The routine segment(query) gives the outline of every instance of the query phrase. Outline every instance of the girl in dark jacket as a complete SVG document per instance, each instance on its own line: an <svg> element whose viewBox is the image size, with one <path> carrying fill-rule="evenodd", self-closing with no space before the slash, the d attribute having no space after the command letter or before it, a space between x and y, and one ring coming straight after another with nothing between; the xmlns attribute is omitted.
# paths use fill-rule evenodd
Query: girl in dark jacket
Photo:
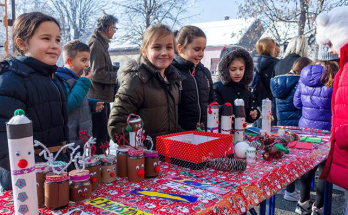
<svg viewBox="0 0 348 215"><path fill-rule="evenodd" d="M298 126L298 122L301 116L301 111L294 106L293 101L294 95L297 87L301 72L301 70L312 62L309 58L301 57L295 61L291 71L288 74L284 75L277 76L271 79L271 89L276 102L276 113L278 120L276 125ZM295 188L295 182L294 182L287 186L284 195L284 199L291 201L299 201L299 195Z"/></svg>
<svg viewBox="0 0 348 215"><path fill-rule="evenodd" d="M179 116L178 123L185 130L194 130L198 127L203 129L206 128L207 118L207 106L214 101L213 85L210 71L200 62L204 55L204 51L206 47L206 37L203 31L199 28L195 26L184 26L178 31L176 36L177 48L177 54L174 58L172 65L177 68L184 77L187 77L182 82L182 88L180 91Z"/></svg>
<svg viewBox="0 0 348 215"><path fill-rule="evenodd" d="M233 47L224 49L222 52L220 60L218 67L218 70L220 81L213 84L215 99L219 104L223 104L227 102L233 104L236 99L244 99L244 107L246 115L246 122L251 123L260 117L260 113L255 107L254 110L251 106L252 100L248 86L252 80L253 76L253 62L251 57L249 53L243 48L238 46Z"/></svg>
<svg viewBox="0 0 348 215"><path fill-rule="evenodd" d="M33 132L33 139L41 142L52 152L57 152L65 143L68 138L68 114L64 86L55 78L54 74L57 69L56 63L61 53L60 37L60 28L58 23L53 17L37 12L23 14L16 19L12 31L12 39L15 48L19 56L15 58L9 58L1 62L0 73L0 181L0 189L5 190L11 189L11 185L7 138L5 124L12 116L16 109L23 109L27 117L32 120ZM44 162L45 160L38 155L42 149L35 147L35 162ZM68 161L68 158L65 153L61 153L57 160Z"/></svg>
<svg viewBox="0 0 348 215"><path fill-rule="evenodd" d="M176 132L182 130L178 125L179 82L182 81L182 77L177 69L171 65L174 55L175 44L174 35L168 26L161 24L157 24L149 27L144 31L141 49L141 56L137 64L133 59L122 63L118 73L119 82L121 85L116 95L108 123L108 129L110 137L116 142L115 134L120 135L127 125L127 117L132 113L139 115L142 119L144 124L145 135L150 135L154 141L157 136ZM127 137L129 132L126 132Z"/></svg>
<svg viewBox="0 0 348 215"><path fill-rule="evenodd" d="M296 108L302 110L302 116L299 122L299 127L316 128L316 129L329 130L331 129L331 120L332 116L331 109L331 101L333 89L333 81L335 76L339 69L339 64L334 60L338 60L338 55L329 53L329 46L319 46L318 61L315 65L311 65L306 67L302 70L300 80L293 101ZM296 206L295 212L299 213L303 211L309 213L312 211L312 214L323 214L325 179L318 179L316 186L316 193L315 204L310 198L310 194L311 182L319 166L320 175L325 166L326 160L301 177L301 190L300 195L301 197Z"/></svg>

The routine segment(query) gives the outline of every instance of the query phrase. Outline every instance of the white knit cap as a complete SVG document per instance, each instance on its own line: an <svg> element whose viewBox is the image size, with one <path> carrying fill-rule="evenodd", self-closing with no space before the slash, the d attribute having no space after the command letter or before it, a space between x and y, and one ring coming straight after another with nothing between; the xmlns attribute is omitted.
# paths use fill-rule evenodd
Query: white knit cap
<svg viewBox="0 0 348 215"><path fill-rule="evenodd" d="M317 59L319 60L326 61L335 60L339 59L339 56L336 54L330 53L329 48L329 46L327 45L320 45L318 51L318 55Z"/></svg>
<svg viewBox="0 0 348 215"><path fill-rule="evenodd" d="M344 6L340 7L333 8L330 12L323 12L319 14L316 20L317 26L317 32L316 39L318 44L323 45L328 44L330 41L333 47L338 53L342 47L348 42L348 6Z"/></svg>

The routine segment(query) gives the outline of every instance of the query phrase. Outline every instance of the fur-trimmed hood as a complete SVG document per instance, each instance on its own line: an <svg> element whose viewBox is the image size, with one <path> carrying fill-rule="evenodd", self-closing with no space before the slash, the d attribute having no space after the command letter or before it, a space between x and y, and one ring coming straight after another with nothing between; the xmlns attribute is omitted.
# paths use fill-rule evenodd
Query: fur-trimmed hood
<svg viewBox="0 0 348 215"><path fill-rule="evenodd" d="M245 62L245 70L244 75L241 81L244 85L248 85L252 81L253 75L253 61L251 56L248 51L246 51L243 47L237 46L232 46L234 47L224 49L222 50L219 63L218 66L218 70L219 78L224 85L228 84L231 80L228 69L228 67L233 60L237 58L243 58Z"/></svg>

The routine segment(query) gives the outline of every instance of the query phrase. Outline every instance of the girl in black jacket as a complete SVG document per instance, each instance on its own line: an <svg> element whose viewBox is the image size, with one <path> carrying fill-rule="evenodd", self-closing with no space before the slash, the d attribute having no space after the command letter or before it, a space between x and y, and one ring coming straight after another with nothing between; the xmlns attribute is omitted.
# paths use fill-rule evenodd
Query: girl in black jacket
<svg viewBox="0 0 348 215"><path fill-rule="evenodd" d="M248 88L248 84L252 81L253 75L253 61L249 53L243 48L238 46L233 46L235 47L223 49L221 54L220 61L218 66L218 70L220 81L214 84L214 92L216 101L220 104L223 104L227 102L233 104L236 99L244 99L244 107L246 115L246 122L251 123L260 117L260 112L256 109L251 107L252 99Z"/></svg>
<svg viewBox="0 0 348 215"><path fill-rule="evenodd" d="M9 58L1 62L0 73L0 177L0 190L7 190L11 189L11 184L7 137L6 133L5 124L12 117L15 109L23 109L27 117L32 120L33 132L33 139L41 142L52 152L57 152L65 143L68 138L68 125L67 127L68 115L64 86L53 76L57 68L56 63L61 53L60 36L60 28L58 23L54 18L39 12L21 14L14 23L12 34L12 39L15 48L19 56L16 58ZM35 148L35 162L41 162L46 161L38 155L42 149ZM64 161L68 161L68 157L65 153L61 153L57 160Z"/></svg>
<svg viewBox="0 0 348 215"><path fill-rule="evenodd" d="M214 101L213 86L210 71L200 62L204 55L204 51L206 47L206 37L204 33L200 28L193 26L184 26L176 33L177 52L172 64L175 67L180 71L182 75L186 77L182 82L182 88L180 92L181 99L179 105L179 115L178 124L185 130L194 130L198 127L203 129L206 128L207 118L207 106Z"/></svg>

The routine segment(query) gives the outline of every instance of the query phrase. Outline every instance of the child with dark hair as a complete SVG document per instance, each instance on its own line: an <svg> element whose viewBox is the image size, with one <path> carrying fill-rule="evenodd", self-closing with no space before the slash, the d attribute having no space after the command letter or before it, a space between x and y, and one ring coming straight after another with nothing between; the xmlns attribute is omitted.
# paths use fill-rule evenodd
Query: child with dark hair
<svg viewBox="0 0 348 215"><path fill-rule="evenodd" d="M66 95L64 87L58 79L54 75L57 69L56 63L61 53L61 40L59 23L52 17L39 12L21 14L15 21L12 30L12 39L14 47L18 56L15 58L8 58L0 63L0 73L0 164L0 190L11 190L11 178L9 161L7 137L5 124L13 115L15 110L19 109L23 109L26 115L32 122L34 140L37 140L44 144L52 153L58 152L68 139L68 113L66 101ZM38 155L41 152L42 148L35 148L35 162L43 162L46 160ZM68 161L68 156L64 152L59 154L57 160L64 161Z"/></svg>
<svg viewBox="0 0 348 215"><path fill-rule="evenodd" d="M213 85L210 71L200 62L204 55L204 51L206 47L206 37L203 31L199 28L195 26L184 26L176 33L177 51L172 64L172 65L178 69L182 75L186 77L182 82L182 88L180 91L180 98L178 120L180 126L185 130L194 130L198 127L202 128L206 128L207 118L207 106L214 101Z"/></svg>
<svg viewBox="0 0 348 215"><path fill-rule="evenodd" d="M103 103L96 99L86 98L91 85L91 80L92 73L87 74L86 71L89 67L90 48L85 44L76 39L68 42L64 47L63 52L64 66L59 68L56 73L56 75L63 79L66 90L68 95L67 100L69 116L68 127L69 125L69 141L74 142L83 149L84 142L80 139L79 132L86 130L88 135L92 136L92 112L100 112L103 108Z"/></svg>
<svg viewBox="0 0 348 215"><path fill-rule="evenodd" d="M331 109L331 102L333 87L333 81L335 76L339 69L339 65L335 60L339 59L338 55L330 53L328 46L319 46L318 58L316 64L314 65L307 66L302 70L298 87L295 93L293 101L296 108L302 110L302 116L299 121L299 127L313 128L325 130L331 130L331 120L332 116ZM310 198L310 194L311 182L318 167L321 174L325 165L325 161L320 164L302 176L300 180L301 184L300 200L298 201L295 212L301 214L302 212L316 214L323 214L325 180L319 179L316 186L316 195L315 204Z"/></svg>
<svg viewBox="0 0 348 215"><path fill-rule="evenodd" d="M258 119L260 115L259 110L251 108L252 100L248 86L252 80L253 76L253 61L249 53L243 48L238 46L223 49L220 56L220 61L218 65L218 70L220 81L215 83L214 83L213 87L216 101L220 104L223 104L227 102L234 104L235 99L244 99L244 107L246 115L246 122L251 123ZM233 109L235 112L236 108Z"/></svg>

